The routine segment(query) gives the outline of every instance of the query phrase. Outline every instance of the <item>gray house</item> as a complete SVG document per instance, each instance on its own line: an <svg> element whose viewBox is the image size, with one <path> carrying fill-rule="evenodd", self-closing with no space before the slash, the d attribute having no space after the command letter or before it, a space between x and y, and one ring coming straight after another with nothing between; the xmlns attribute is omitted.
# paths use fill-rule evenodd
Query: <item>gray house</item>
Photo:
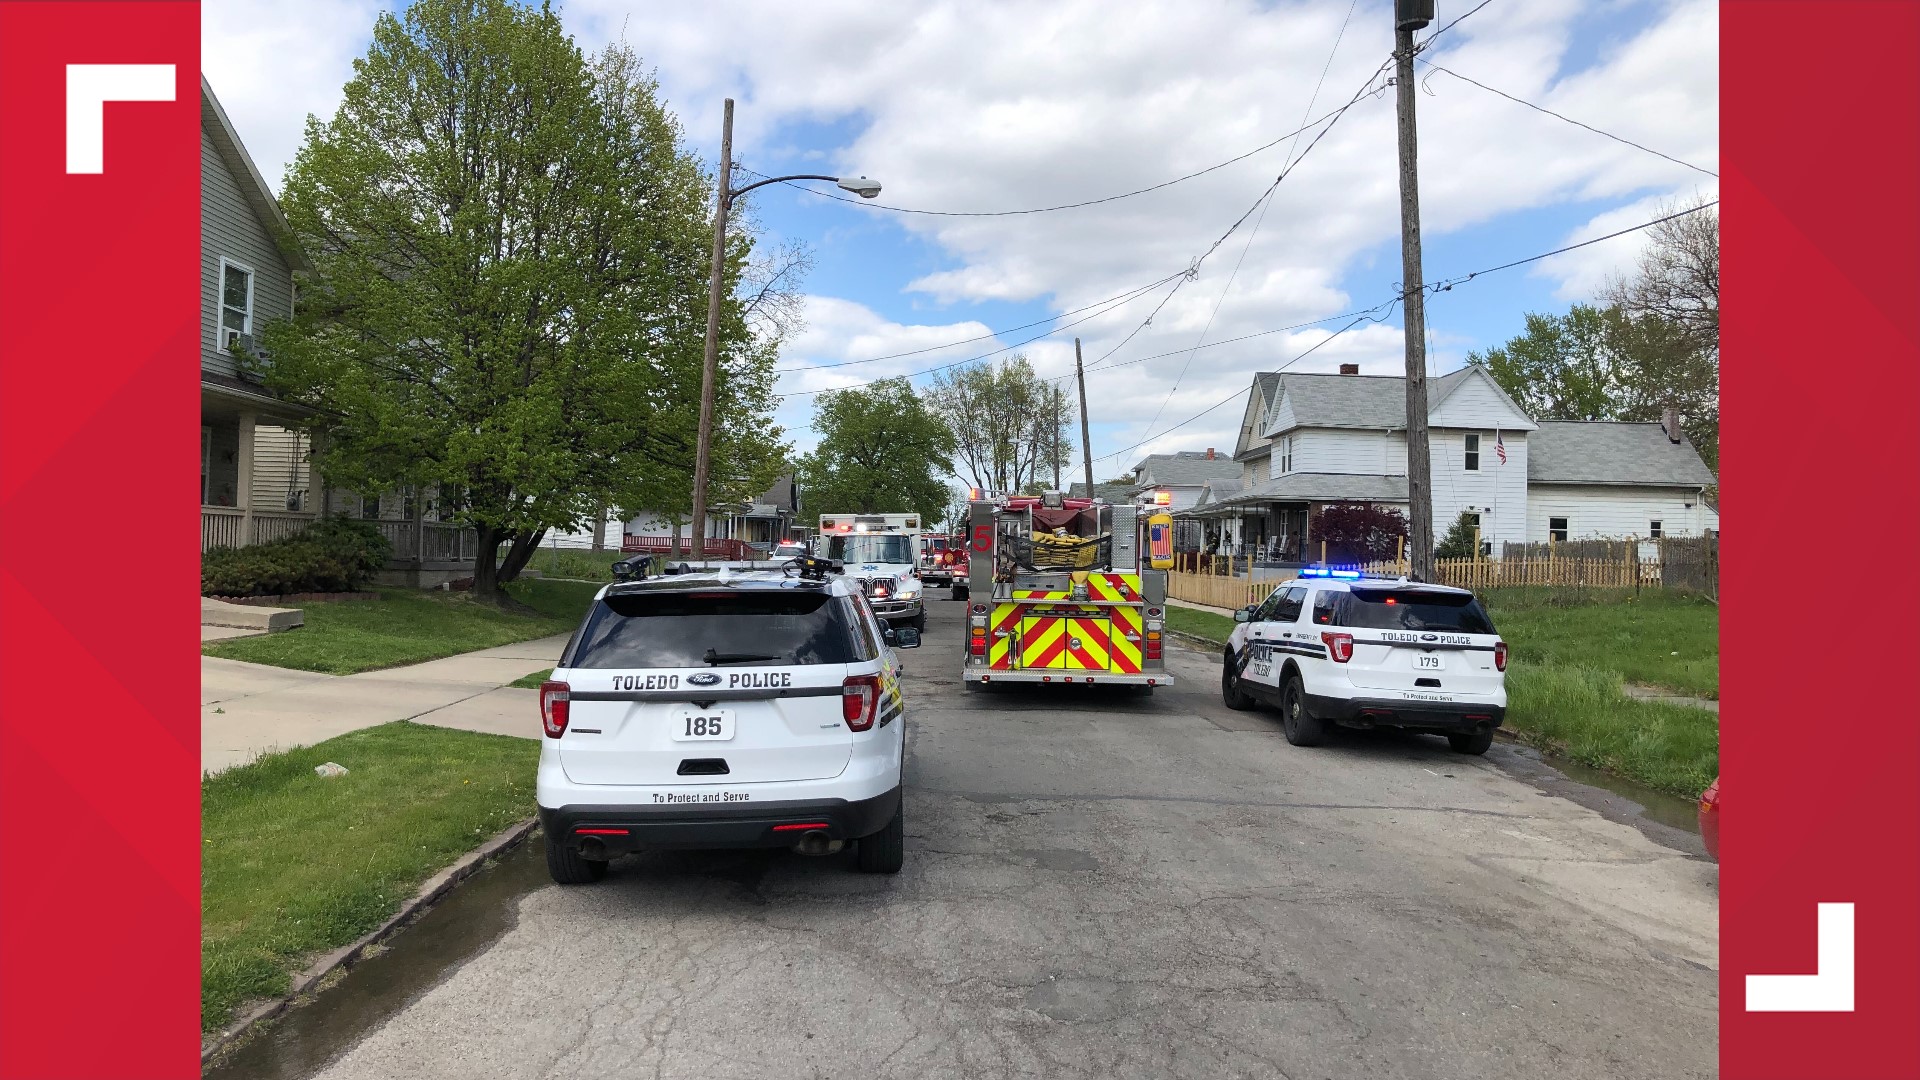
<svg viewBox="0 0 1920 1080"><path fill-rule="evenodd" d="M276 397L235 357L235 351L252 351L257 330L269 321L291 317L299 274L312 268L287 226L274 197L203 76L201 84L202 180L201 446L202 548L247 546L297 532L314 519L315 480L304 437L290 428L305 411Z"/></svg>

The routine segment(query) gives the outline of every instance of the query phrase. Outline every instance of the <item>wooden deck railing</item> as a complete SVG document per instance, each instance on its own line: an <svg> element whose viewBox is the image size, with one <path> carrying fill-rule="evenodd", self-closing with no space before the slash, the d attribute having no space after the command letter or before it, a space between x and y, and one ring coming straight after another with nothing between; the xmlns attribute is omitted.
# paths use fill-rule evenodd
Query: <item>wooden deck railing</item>
<svg viewBox="0 0 1920 1080"><path fill-rule="evenodd" d="M268 542L295 534L309 526L316 519L314 514L288 512L256 511L252 514L250 531L247 526L247 515L238 508L202 506L202 551L220 547L239 547Z"/></svg>

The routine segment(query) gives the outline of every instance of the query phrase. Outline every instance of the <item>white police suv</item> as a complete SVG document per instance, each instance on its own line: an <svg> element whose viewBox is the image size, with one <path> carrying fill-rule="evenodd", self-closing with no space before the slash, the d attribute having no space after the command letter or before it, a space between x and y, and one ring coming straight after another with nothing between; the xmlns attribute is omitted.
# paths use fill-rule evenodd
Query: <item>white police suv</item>
<svg viewBox="0 0 1920 1080"><path fill-rule="evenodd" d="M1309 570L1277 587L1264 603L1240 611L1223 658L1222 695L1229 708L1247 709L1264 702L1280 708L1285 736L1293 745L1310 746L1323 742L1331 724L1357 728L1389 727L1445 734L1454 750L1469 754L1485 754L1505 716L1507 648L1480 602L1469 590L1361 575L1357 572Z"/></svg>
<svg viewBox="0 0 1920 1080"><path fill-rule="evenodd" d="M903 867L902 779L906 716L895 649L918 647L918 632L885 628L858 585L824 560L800 559L784 571L688 575L607 586L600 592L539 696L545 733L535 791L552 877L563 885L596 881L618 855L648 849L789 847L804 854L829 854L853 843L860 870L892 874Z"/></svg>

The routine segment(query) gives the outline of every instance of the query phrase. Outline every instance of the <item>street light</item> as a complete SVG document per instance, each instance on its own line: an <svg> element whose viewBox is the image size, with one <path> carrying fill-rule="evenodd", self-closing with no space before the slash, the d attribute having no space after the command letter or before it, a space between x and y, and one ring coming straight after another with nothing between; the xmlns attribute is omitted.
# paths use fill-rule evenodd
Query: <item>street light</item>
<svg viewBox="0 0 1920 1080"><path fill-rule="evenodd" d="M723 293L723 266L725 250L725 233L729 209L735 199L756 188L770 184L795 180L822 180L831 182L862 198L872 199L882 191L879 182L865 177L848 178L811 174L800 174L766 178L736 189L731 186L731 133L733 118L733 99L726 99L724 104L720 167L716 201L708 312L705 339L703 373L694 480L692 526L699 534L698 554L705 556L707 493L717 360L718 325Z"/></svg>

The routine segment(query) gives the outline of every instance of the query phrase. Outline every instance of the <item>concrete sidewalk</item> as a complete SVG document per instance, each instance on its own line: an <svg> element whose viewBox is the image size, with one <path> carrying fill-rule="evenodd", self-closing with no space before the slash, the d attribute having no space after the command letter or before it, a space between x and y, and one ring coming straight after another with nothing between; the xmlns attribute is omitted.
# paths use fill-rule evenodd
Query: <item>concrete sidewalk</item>
<svg viewBox="0 0 1920 1080"><path fill-rule="evenodd" d="M531 738L540 736L535 691L507 687L509 683L555 664L568 636L558 635L417 664L348 676L332 676L211 657L202 657L202 765L206 775L248 762L266 752L310 745L354 730L400 720Z"/></svg>

